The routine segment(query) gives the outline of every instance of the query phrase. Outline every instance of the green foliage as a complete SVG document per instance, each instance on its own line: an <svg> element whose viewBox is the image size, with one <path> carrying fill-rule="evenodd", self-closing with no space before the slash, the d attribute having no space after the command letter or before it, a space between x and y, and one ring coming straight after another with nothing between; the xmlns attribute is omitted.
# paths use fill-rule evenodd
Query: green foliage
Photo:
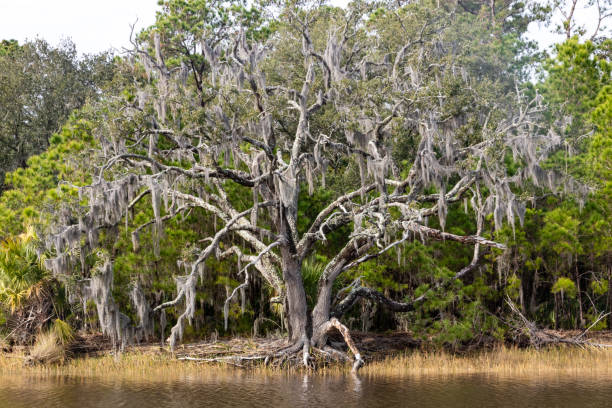
<svg viewBox="0 0 612 408"><path fill-rule="evenodd" d="M73 342L74 338L74 332L70 325L66 322L60 319L54 319L51 330L54 334L58 340L58 341L62 346L66 346Z"/></svg>
<svg viewBox="0 0 612 408"><path fill-rule="evenodd" d="M612 247L610 218L612 214L610 188L610 173L605 171L612 159L606 149L610 136L610 116L607 109L611 70L609 40L581 42L576 36L556 46L554 56L543 62L544 73L537 87L549 105L546 113L550 125L555 131L565 136L566 143L554 154L545 166L570 174L580 183L589 187L589 196L578 197L568 187L553 197L536 188L531 193L535 198L532 209L527 209L523 227L514 231L507 229L500 233L500 238L509 244L510 250L505 255L505 274L518 277L521 281L518 301L526 314L542 324L553 324L565 327L583 326L590 319L608 308L608 273L606 268ZM562 293L563 302L557 302L549 295L555 293L558 301Z"/></svg>
<svg viewBox="0 0 612 408"><path fill-rule="evenodd" d="M319 279L322 275L326 264L312 260L308 259L303 262L302 268L302 277L304 284L308 304L310 308L314 307L317 299L317 293Z"/></svg>
<svg viewBox="0 0 612 408"><path fill-rule="evenodd" d="M610 46L610 40L598 47L590 41L580 43L578 37L574 37L556 46L556 56L545 61L544 68L547 75L541 90L553 108L548 113L553 117L560 114L571 116L571 122L564 131L577 136L587 128L589 116L596 102L596 98L602 87L610 83L610 78L612 66L605 56L598 53L598 49L604 49Z"/></svg>
<svg viewBox="0 0 612 408"><path fill-rule="evenodd" d="M32 296L38 295L43 288L44 281L48 278L48 274L43 267L36 251L35 235L31 227L27 232L16 237L7 239L0 245L0 304L12 313L22 308Z"/></svg>
<svg viewBox="0 0 612 408"><path fill-rule="evenodd" d="M590 179L598 188L592 199L592 208L585 224L585 230L589 232L593 238L592 249L598 257L609 255L612 247L612 85L608 84L602 88L597 96L591 115L591 120L595 129L588 152L589 168L591 175Z"/></svg>
<svg viewBox="0 0 612 408"><path fill-rule="evenodd" d="M6 238L24 232L27 224L42 230L49 222L54 209L60 207L63 203L77 199L75 189L70 188L68 184L61 184L58 188L58 183L67 182L74 185L85 185L91 181L89 174L85 172L88 164L92 159L91 154L88 150L93 146L92 129L92 123L86 119L87 113L83 112L73 114L68 121L54 137L54 144L44 152L28 159L27 167L18 169L6 175L6 185L8 189L0 197L0 237Z"/></svg>
<svg viewBox="0 0 612 408"><path fill-rule="evenodd" d="M506 293L511 299L515 300L519 298L520 294L521 280L515 273L508 278L506 287L505 288Z"/></svg>
<svg viewBox="0 0 612 408"><path fill-rule="evenodd" d="M596 296L600 296L604 294L608 291L608 287L609 283L607 279L603 279L601 280L594 280L590 283L591 289Z"/></svg>
<svg viewBox="0 0 612 408"><path fill-rule="evenodd" d="M569 215L561 208L557 208L546 213L544 217L544 226L541 235L542 242L541 245L541 250L552 249L556 255L575 254L579 254L583 252L578 239L578 228L580 222Z"/></svg>
<svg viewBox="0 0 612 408"><path fill-rule="evenodd" d="M73 43L66 41L54 48L42 40L37 40L20 45L13 41L3 41L0 47L0 105L2 109L2 120L0 124L0 182L3 182L5 173L20 167L26 167L28 157L43 152L53 142L52 136L62 125L72 111L84 105L87 100L97 98L100 91L113 76L113 68L108 56L104 54L79 58ZM1 184L0 189L6 188Z"/></svg>
<svg viewBox="0 0 612 408"><path fill-rule="evenodd" d="M556 294L558 293L571 299L574 299L576 296L576 287L574 283L571 279L564 277L559 277L551 289L551 293Z"/></svg>

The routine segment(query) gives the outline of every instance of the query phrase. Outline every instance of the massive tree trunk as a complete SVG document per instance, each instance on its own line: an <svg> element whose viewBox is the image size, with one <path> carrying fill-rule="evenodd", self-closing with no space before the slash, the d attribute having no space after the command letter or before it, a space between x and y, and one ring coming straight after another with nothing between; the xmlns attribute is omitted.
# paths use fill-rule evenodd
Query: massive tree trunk
<svg viewBox="0 0 612 408"><path fill-rule="evenodd" d="M312 312L312 320L313 334L312 339L314 344L321 346L325 345L327 339L327 335L326 323L330 320L331 314L333 284L344 269L348 260L353 259L366 252L370 248L372 244L360 238L356 240L350 240L332 261L328 264L319 280L318 289L317 302Z"/></svg>
<svg viewBox="0 0 612 408"><path fill-rule="evenodd" d="M301 274L301 263L296 258L287 246L281 247L283 279L285 283L286 295L286 303L289 326L289 337L292 342L297 342L310 338L310 332L311 332L308 315L308 311L305 292Z"/></svg>
<svg viewBox="0 0 612 408"><path fill-rule="evenodd" d="M332 289L333 281L325 280L321 282L320 281L317 302L312 312L312 324L313 330L312 343L320 347L326 344L327 338L326 333L323 329L324 325L330 319L330 315L332 295Z"/></svg>

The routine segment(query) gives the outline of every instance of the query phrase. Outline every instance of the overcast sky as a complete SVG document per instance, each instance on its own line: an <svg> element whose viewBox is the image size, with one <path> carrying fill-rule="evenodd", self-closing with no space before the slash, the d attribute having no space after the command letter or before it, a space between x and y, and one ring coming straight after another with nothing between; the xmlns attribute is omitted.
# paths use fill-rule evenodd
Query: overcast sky
<svg viewBox="0 0 612 408"><path fill-rule="evenodd" d="M25 39L32 39L38 36L53 44L57 44L62 38L70 37L76 45L79 52L86 53L99 52L113 47L119 49L123 46L127 47L129 43L130 26L138 19L137 28L143 28L154 23L157 7L157 0L0 0L0 39L15 39L22 43Z"/></svg>
<svg viewBox="0 0 612 408"><path fill-rule="evenodd" d="M129 45L130 24L137 22L137 31L154 23L158 0L0 0L0 39L15 39L22 42L26 39L42 38L55 45L63 38L71 38L80 53L94 53L113 48L120 50ZM542 49L563 38L551 34L548 28L532 24L529 31L529 37L538 40ZM579 21L585 22L592 21L595 14L579 10ZM347 0L332 0L333 4L343 4Z"/></svg>

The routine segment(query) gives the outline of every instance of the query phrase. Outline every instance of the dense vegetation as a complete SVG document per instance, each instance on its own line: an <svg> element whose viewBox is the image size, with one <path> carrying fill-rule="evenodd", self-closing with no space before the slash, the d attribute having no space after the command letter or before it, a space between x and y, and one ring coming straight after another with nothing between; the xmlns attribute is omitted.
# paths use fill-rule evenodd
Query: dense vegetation
<svg viewBox="0 0 612 408"><path fill-rule="evenodd" d="M57 132L72 112L82 107L87 101L97 99L98 95L113 75L113 65L108 54L103 54L78 58L74 44L67 40L55 48L43 40L39 39L19 45L15 40L5 40L0 43L0 103L2 119L0 126L0 175L3 181L6 173L27 165L27 159L34 154L40 154L49 147L52 135ZM3 183L0 188L5 188Z"/></svg>
<svg viewBox="0 0 612 408"><path fill-rule="evenodd" d="M32 335L57 318L77 329L106 331L116 341L166 338L166 322L173 327L171 342L193 339L215 332L226 336L288 331L295 342L325 343L325 334L316 330L334 316L355 330L410 330L413 336L452 346L515 338L510 302L537 325L566 329L609 329L612 319L601 317L612 309L611 199L612 128L611 41L600 32L587 39L567 12L560 27L567 39L546 56L523 38L529 22L548 18L561 1L543 8L513 1L352 2L344 9L318 4L252 4L198 0L161 0L156 24L134 37L134 51L109 63L105 55L78 61L71 45L54 49L41 42L21 45L5 41L0 49L1 171L9 171L0 201L0 334L9 342L32 342ZM76 226L79 233L69 238L65 232Z"/></svg>

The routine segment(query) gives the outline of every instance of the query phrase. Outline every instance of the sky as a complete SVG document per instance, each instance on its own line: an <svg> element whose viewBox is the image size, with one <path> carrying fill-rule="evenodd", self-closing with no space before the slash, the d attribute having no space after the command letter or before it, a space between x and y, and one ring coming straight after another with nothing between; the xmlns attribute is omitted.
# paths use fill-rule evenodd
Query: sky
<svg viewBox="0 0 612 408"><path fill-rule="evenodd" d="M130 25L136 23L136 32L154 23L158 0L0 0L0 39L15 39L21 42L39 37L52 44L58 44L61 39L69 38L75 43L79 53L94 53L104 51L112 48L120 52L123 47L129 47ZM553 44L563 40L562 36L551 34L549 28L532 23L529 28L528 37L538 41L542 50ZM578 10L579 21L586 25L596 17L592 11ZM333 4L343 4L347 0L332 0Z"/></svg>
<svg viewBox="0 0 612 408"><path fill-rule="evenodd" d="M0 0L0 39L17 39L20 43L27 39L42 38L52 44L58 44L61 39L71 38L80 53L94 53L114 48L120 51L122 47L129 47L130 25L136 23L136 31L154 23L158 0Z"/></svg>

